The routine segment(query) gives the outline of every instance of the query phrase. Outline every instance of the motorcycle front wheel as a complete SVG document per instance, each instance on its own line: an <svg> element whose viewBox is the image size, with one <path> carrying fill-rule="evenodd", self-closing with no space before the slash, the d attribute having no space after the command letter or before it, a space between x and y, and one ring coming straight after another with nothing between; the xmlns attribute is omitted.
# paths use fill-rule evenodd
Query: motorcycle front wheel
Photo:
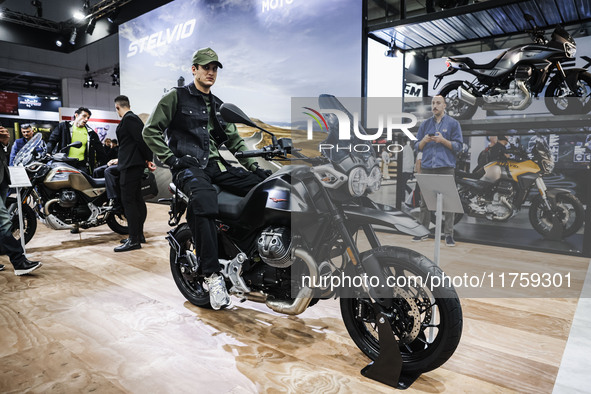
<svg viewBox="0 0 591 394"><path fill-rule="evenodd" d="M25 244L29 242L33 237L36 231L37 225L37 219L35 211L27 204L23 203L22 207L23 211L23 224L25 236L24 238ZM10 198L7 201L8 210L11 220L12 224L11 229L13 236L18 240L20 240L20 229L18 211L18 204L14 199ZM11 199L14 202L10 202Z"/></svg>
<svg viewBox="0 0 591 394"><path fill-rule="evenodd" d="M584 220L584 207L577 197L569 193L570 194L561 194L557 195L555 201L551 203L552 207L552 211L548 211L545 203L541 196L537 195L533 200L529 210L529 219L532 226L538 233L545 237L551 234L554 225L553 216L556 215L563 227L562 233L562 237L565 238L577 232L583 224Z"/></svg>
<svg viewBox="0 0 591 394"><path fill-rule="evenodd" d="M191 272L191 267L185 256L187 251L191 252L195 250L190 229L188 225L185 223L180 225L174 233L174 237L176 241L180 246L180 257L178 257L176 252L171 246L170 253L170 266L172 275L176 285L185 298L194 305L205 308L211 308L210 299L208 290L204 286L204 279L203 275L199 275Z"/></svg>
<svg viewBox="0 0 591 394"><path fill-rule="evenodd" d="M551 113L555 115L580 114L587 114L591 109L591 73L583 72L577 76L577 89L573 95L567 95L567 87L564 82L554 78L550 83L546 89L545 96L545 100L546 106Z"/></svg>
<svg viewBox="0 0 591 394"><path fill-rule="evenodd" d="M110 229L119 234L123 235L127 235L129 232L128 226L127 219L123 213L111 213L106 220L106 222Z"/></svg>
<svg viewBox="0 0 591 394"><path fill-rule="evenodd" d="M448 115L460 120L471 119L477 110L477 105L471 105L459 99L458 88L464 84L460 81L455 81L445 86L439 93L441 95L446 98L446 105L447 103L446 111Z"/></svg>
<svg viewBox="0 0 591 394"><path fill-rule="evenodd" d="M386 311L391 317L391 326L397 340L403 361L402 372L412 374L420 374L437 368L446 362L453 354L459 343L462 331L463 320L460 302L454 288L445 286L429 288L429 278L442 277L443 273L441 269L423 255L408 249L396 247L382 247L365 252L362 257L370 252L378 258L387 276L396 279L397 286L393 287L393 306ZM380 353L380 348L376 317L371 298L341 298L340 303L343 320L349 334L361 351L372 360L376 360Z"/></svg>

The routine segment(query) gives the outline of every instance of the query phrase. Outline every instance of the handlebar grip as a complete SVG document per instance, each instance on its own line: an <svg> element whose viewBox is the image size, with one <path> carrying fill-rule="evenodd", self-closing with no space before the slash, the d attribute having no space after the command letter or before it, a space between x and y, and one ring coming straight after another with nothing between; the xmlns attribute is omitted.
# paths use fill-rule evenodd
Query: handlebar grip
<svg viewBox="0 0 591 394"><path fill-rule="evenodd" d="M251 150L249 151L243 151L237 152L233 155L237 158L244 158L255 157L259 156L263 153L265 153L261 150Z"/></svg>

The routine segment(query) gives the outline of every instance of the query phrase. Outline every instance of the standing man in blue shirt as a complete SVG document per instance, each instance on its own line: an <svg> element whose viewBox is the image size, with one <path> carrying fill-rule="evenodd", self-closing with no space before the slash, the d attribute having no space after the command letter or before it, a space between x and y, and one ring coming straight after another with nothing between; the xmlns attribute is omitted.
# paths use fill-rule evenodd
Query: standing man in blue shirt
<svg viewBox="0 0 591 394"><path fill-rule="evenodd" d="M434 116L423 122L419 128L417 136L418 143L416 148L422 153L421 174L441 174L454 175L456 163L456 154L461 151L463 144L462 132L459 122L445 113L446 104L444 96L437 95L432 98L432 111ZM444 212L444 229L446 246L456 246L453 238L454 212ZM428 228L431 215L425 204L424 198L421 199L419 222ZM427 240L427 236L414 236L413 241Z"/></svg>

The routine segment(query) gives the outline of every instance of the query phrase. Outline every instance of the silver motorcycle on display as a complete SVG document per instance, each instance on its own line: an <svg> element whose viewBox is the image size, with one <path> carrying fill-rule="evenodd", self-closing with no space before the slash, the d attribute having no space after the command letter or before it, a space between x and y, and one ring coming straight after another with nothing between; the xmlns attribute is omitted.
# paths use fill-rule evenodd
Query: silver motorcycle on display
<svg viewBox="0 0 591 394"><path fill-rule="evenodd" d="M64 230L77 228L90 228L106 224L114 231L123 235L128 233L127 220L122 212L113 212L108 203L104 179L95 179L71 165L78 160L67 157L66 152L71 147L81 147L81 142L72 143L53 156L46 154L39 154L37 148L44 145L41 134L37 133L17 154L14 161L14 166L24 166L32 186L23 188L21 192L22 209L24 228L25 242L28 243L34 235L37 227L37 217L48 227L55 230ZM7 204L9 212L12 216L13 232L16 238L20 238L18 214L18 205L15 197L9 197Z"/></svg>
<svg viewBox="0 0 591 394"><path fill-rule="evenodd" d="M447 70L437 76L433 88L436 89L444 77L463 71L472 74L475 78L472 82L457 80L446 84L438 93L447 98L447 114L457 119L471 119L479 106L486 110L523 110L529 107L533 99L545 90L545 105L553 115L576 114L585 114L591 110L591 75L585 68L576 68L564 69L560 62L575 59L576 43L572 36L559 24L554 30L549 41L544 35L544 31L534 26L533 30L525 30L532 36L533 44L520 45L503 52L487 64L476 64L470 57L449 57L446 61ZM533 16L525 14L525 19L533 25Z"/></svg>

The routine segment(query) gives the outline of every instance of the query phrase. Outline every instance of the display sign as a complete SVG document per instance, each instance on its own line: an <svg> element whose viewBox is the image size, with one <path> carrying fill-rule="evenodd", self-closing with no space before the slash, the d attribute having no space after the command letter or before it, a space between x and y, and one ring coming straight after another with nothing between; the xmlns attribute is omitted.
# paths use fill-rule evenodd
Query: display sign
<svg viewBox="0 0 591 394"><path fill-rule="evenodd" d="M31 187L32 185L26 171L25 167L20 167L10 166L9 169L11 183L10 187L14 188L17 187Z"/></svg>
<svg viewBox="0 0 591 394"><path fill-rule="evenodd" d="M18 97L18 109L29 109L33 110L46 111L57 112L61 106L61 100L55 99L54 100L36 96L27 95L23 95Z"/></svg>
<svg viewBox="0 0 591 394"><path fill-rule="evenodd" d="M18 108L18 93L0 91L0 114L15 115L19 115Z"/></svg>

